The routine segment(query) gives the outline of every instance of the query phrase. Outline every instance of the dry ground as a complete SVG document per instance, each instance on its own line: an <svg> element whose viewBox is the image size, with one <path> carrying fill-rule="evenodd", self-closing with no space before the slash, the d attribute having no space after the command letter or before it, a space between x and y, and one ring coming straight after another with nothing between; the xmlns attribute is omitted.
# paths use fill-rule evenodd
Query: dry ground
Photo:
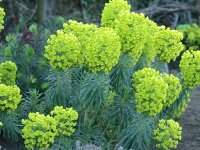
<svg viewBox="0 0 200 150"><path fill-rule="evenodd" d="M197 88L193 90L192 95L191 101L188 106L188 107L184 113L182 119L179 121L181 125L183 128L182 141L180 141L178 146L178 150L200 150L200 87L197 87Z"/></svg>

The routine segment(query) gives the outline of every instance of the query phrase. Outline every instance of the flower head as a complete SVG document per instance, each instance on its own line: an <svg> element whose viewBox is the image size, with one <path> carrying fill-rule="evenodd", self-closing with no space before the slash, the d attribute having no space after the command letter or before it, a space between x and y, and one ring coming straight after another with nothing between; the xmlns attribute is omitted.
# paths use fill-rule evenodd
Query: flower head
<svg viewBox="0 0 200 150"><path fill-rule="evenodd" d="M122 11L129 11L130 13L130 9L131 7L126 0L110 0L109 3L106 3L104 9L102 13L101 24L102 26L109 27L114 27L115 21L115 20L118 16L118 14Z"/></svg>
<svg viewBox="0 0 200 150"><path fill-rule="evenodd" d="M158 149L169 150L173 148L176 148L179 140L181 140L181 137L182 129L179 124L179 123L172 120L173 119L168 120L164 120L162 119L160 120L159 121L158 126L156 130L154 130L154 137L158 144L156 144L156 147L160 148Z"/></svg>
<svg viewBox="0 0 200 150"><path fill-rule="evenodd" d="M188 88L192 88L200 84L200 51L186 51L182 56L180 63L180 65L179 65L181 69L181 75L183 79L184 83L184 86Z"/></svg>
<svg viewBox="0 0 200 150"><path fill-rule="evenodd" d="M51 37L47 42L47 44L49 45L45 46L45 56L49 61L50 65L55 69L60 69L65 70L73 66L78 64L80 55L81 53L81 46L78 39L75 35L71 34L65 34L62 30L58 30L57 33L57 35L51 35Z"/></svg>

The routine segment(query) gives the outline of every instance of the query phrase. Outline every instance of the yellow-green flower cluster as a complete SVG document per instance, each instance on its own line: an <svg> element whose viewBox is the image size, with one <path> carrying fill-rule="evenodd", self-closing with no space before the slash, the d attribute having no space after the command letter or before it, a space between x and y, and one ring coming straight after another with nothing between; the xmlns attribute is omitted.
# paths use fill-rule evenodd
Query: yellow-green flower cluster
<svg viewBox="0 0 200 150"><path fill-rule="evenodd" d="M106 73L112 69L118 62L120 56L121 50L120 52L121 46L120 39L113 29L109 28L99 28L96 32L95 30L93 37L90 38L90 42L88 44L86 48L85 54L86 64L94 73L100 72L102 71Z"/></svg>
<svg viewBox="0 0 200 150"><path fill-rule="evenodd" d="M143 61L147 67L150 67L152 63L153 61L154 63L154 58L156 57L157 53L157 51L155 45L155 35L157 31L158 33L158 29L159 29L156 23L152 21L147 19L147 30L146 32L148 33L148 37L145 43L144 44L144 48L142 50L142 56L141 54Z"/></svg>
<svg viewBox="0 0 200 150"><path fill-rule="evenodd" d="M25 140L25 144L26 148L31 149L38 148L43 149L47 148L53 143L54 143L55 138L59 136L69 136L75 131L73 127L77 124L75 122L78 118L78 113L74 110L72 108L68 108L64 109L64 108L60 106L56 106L53 111L50 112L50 115L45 116L44 114L39 114L38 112L34 113L29 113L28 118L29 119L23 120L22 119L22 123L24 126L22 130L23 135L22 136Z"/></svg>
<svg viewBox="0 0 200 150"><path fill-rule="evenodd" d="M148 33L147 30L148 26L147 25L147 20L148 20L143 14L139 14L127 11L123 11L119 13L118 17L115 21L115 29L120 38L122 45L122 49L125 53L127 51L133 58L135 64L138 60L142 52L142 50L144 47Z"/></svg>
<svg viewBox="0 0 200 150"><path fill-rule="evenodd" d="M96 25L94 24L83 24L83 23L71 20L69 20L68 23L64 23L63 25L63 29L64 33L69 34L74 34L78 39L81 45L81 54L84 55L85 49L88 43L89 41L90 43L89 37L93 36L94 35L94 31L96 31L98 29Z"/></svg>
<svg viewBox="0 0 200 150"><path fill-rule="evenodd" d="M183 34L180 32L176 30L172 30L163 26L161 26L159 30L160 31L156 33L155 38L155 46L159 55L161 61L162 60L168 62L173 59L174 60L179 56L181 51L183 51L184 47L181 41L183 38Z"/></svg>
<svg viewBox="0 0 200 150"><path fill-rule="evenodd" d="M129 11L130 13L130 9L131 7L126 0L110 0L109 3L106 3L104 9L102 13L101 24L102 26L109 27L114 27L115 21L115 20L118 16L118 14L122 11Z"/></svg>
<svg viewBox="0 0 200 150"><path fill-rule="evenodd" d="M179 79L176 77L172 75L165 74L164 77L164 81L168 84L167 95L167 99L165 105L166 106L168 107L169 106L179 97L180 93L182 90L182 85L180 83Z"/></svg>
<svg viewBox="0 0 200 150"><path fill-rule="evenodd" d="M137 85L141 83L144 78L156 76L156 77L160 77L160 73L154 69L148 68L143 68L143 69L136 72L135 73L133 77L134 86L135 85Z"/></svg>
<svg viewBox="0 0 200 150"><path fill-rule="evenodd" d="M0 7L0 31L4 28L3 25L4 21L3 21L5 14L4 9ZM1 0L0 1L1 3Z"/></svg>
<svg viewBox="0 0 200 150"><path fill-rule="evenodd" d="M148 77L144 78L140 84L135 85L136 92L135 95L136 101L135 99L137 111L140 112L149 112L147 113L151 116L154 116L159 113L162 109L166 101L166 97L167 85L163 80L163 79L159 77L154 76L152 77Z"/></svg>
<svg viewBox="0 0 200 150"><path fill-rule="evenodd" d="M45 57L50 61L50 63L54 68L67 69L78 62L85 65L95 73L99 72L103 72L107 73L114 66L117 64L121 53L121 43L119 37L113 29L105 27L106 28L97 28L97 26L93 24L85 24L70 20L69 22L63 25L63 30L57 31L57 35L52 35L50 40L48 40L48 45L44 48L46 49L46 53Z"/></svg>
<svg viewBox="0 0 200 150"><path fill-rule="evenodd" d="M59 135L64 136L69 136L73 133L75 132L74 126L76 126L76 122L75 122L78 118L78 113L74 110L71 108L67 108L65 109L61 106L56 106L52 112L51 110L51 115L55 120L57 123L57 130Z"/></svg>
<svg viewBox="0 0 200 150"><path fill-rule="evenodd" d="M182 78L183 78L185 87L190 88L192 88L200 84L200 51L186 51L182 56L180 63L181 72Z"/></svg>
<svg viewBox="0 0 200 150"><path fill-rule="evenodd" d="M58 30L57 33L57 35L51 35L51 37L47 42L47 44L49 45L45 46L45 52L46 50L45 56L49 61L50 65L55 69L60 69L65 70L69 68L74 65L75 65L79 62L79 58L81 55L81 46L77 37L72 34L65 34L62 30Z"/></svg>
<svg viewBox="0 0 200 150"><path fill-rule="evenodd" d="M0 84L0 111L3 112L7 112L7 113L11 112L11 111L16 109L21 100L22 96L20 94L20 90L17 86L13 85L15 86L7 86L3 84Z"/></svg>
<svg viewBox="0 0 200 150"><path fill-rule="evenodd" d="M176 28L185 35L184 36L183 42L187 49L196 50L200 49L200 26L196 24L192 24L192 25L187 24L185 25L180 25Z"/></svg>
<svg viewBox="0 0 200 150"><path fill-rule="evenodd" d="M57 123L54 118L48 115L46 116L37 112L38 113L29 113L28 118L29 119L23 120L22 121L22 125L23 123L24 127L22 130L23 135L22 136L25 140L25 144L26 148L31 149L35 149L33 148L37 147L41 149L44 149L49 147L51 143L54 143L54 140L58 132L56 127Z"/></svg>
<svg viewBox="0 0 200 150"><path fill-rule="evenodd" d="M17 66L15 65L16 64L10 61L5 61L7 62L2 62L4 63L0 64L0 83L3 84L10 86L13 85L17 84L15 82L16 76Z"/></svg>
<svg viewBox="0 0 200 150"><path fill-rule="evenodd" d="M154 129L154 134L155 140L159 143L155 145L157 148L165 150L169 150L173 148L176 148L179 140L181 140L182 129L179 124L179 123L174 121L170 119L171 120L165 120L161 119L160 121L159 119L158 127L155 131Z"/></svg>
<svg viewBox="0 0 200 150"><path fill-rule="evenodd" d="M138 112L145 112L149 114L150 116L154 116L158 114L164 107L168 107L169 106L178 98L180 93L182 89L182 87L180 83L178 78L173 76L174 75L164 75L164 76L157 71L153 69L149 68L145 68L143 69L138 71L134 73L133 80L133 85L135 89L135 95L136 101L135 99L136 104L136 108Z"/></svg>

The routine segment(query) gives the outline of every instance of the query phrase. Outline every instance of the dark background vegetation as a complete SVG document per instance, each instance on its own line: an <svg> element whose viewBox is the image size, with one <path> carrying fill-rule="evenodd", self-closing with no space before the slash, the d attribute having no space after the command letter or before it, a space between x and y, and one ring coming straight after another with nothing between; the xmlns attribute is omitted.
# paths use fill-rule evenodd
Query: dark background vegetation
<svg viewBox="0 0 200 150"><path fill-rule="evenodd" d="M77 20L86 23L91 23L100 24L101 14L102 10L104 7L105 3L110 0L3 0L1 5L5 8L6 16L4 25L4 29L0 35L0 40L5 42L5 38L8 34L15 33L20 33L23 42L29 43L33 42L33 38L32 34L29 30L30 25L34 23L44 24L48 28L53 25L47 21L51 21L60 16L62 16L64 21L71 19ZM192 23L200 24L200 0L128 0L132 7L132 11L140 13L143 13L151 19L160 25L164 25L168 27L175 28L181 24L194 24ZM177 68L178 63L171 63L170 68Z"/></svg>
<svg viewBox="0 0 200 150"><path fill-rule="evenodd" d="M77 19L84 22L90 22L99 23L101 13L105 3L109 0L3 0L2 4L5 9L6 15L6 25L14 23L24 23L24 25L28 25L33 22L37 22L41 23L53 16L62 16L68 19ZM191 23L195 22L199 24L200 22L200 1L198 0L139 0L128 0L132 7L133 11L138 12L142 12L160 24L162 24L173 27L173 28L177 26L177 24L187 23Z"/></svg>

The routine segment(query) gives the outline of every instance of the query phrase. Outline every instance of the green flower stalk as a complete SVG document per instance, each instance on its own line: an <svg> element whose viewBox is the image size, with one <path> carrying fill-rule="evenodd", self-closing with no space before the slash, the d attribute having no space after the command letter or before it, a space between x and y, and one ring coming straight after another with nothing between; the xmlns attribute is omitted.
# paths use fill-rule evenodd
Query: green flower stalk
<svg viewBox="0 0 200 150"><path fill-rule="evenodd" d="M10 86L17 84L15 82L16 78L17 66L15 65L16 64L10 61L6 61L1 64L0 65L0 83Z"/></svg>
<svg viewBox="0 0 200 150"><path fill-rule="evenodd" d="M112 27L110 28L114 27L115 23L115 19L117 18L119 13L122 11L129 11L130 13L130 9L131 7L126 0L110 0L109 3L106 3L104 9L102 13L101 24L103 26L108 27Z"/></svg>
<svg viewBox="0 0 200 150"><path fill-rule="evenodd" d="M200 84L200 51L186 51L182 56L179 67L180 67L181 71L181 74L184 82L184 86L187 88L193 88L198 85Z"/></svg>
<svg viewBox="0 0 200 150"><path fill-rule="evenodd" d="M7 86L3 84L0 84L0 111L2 112L6 112L8 113L16 109L22 98L21 93L20 95L20 90L16 85L12 86Z"/></svg>
<svg viewBox="0 0 200 150"><path fill-rule="evenodd" d="M156 147L160 149L167 150L169 150L173 148L176 148L178 144L178 141L182 139L181 138L182 129L179 124L179 123L172 120L173 119L168 120L164 120L162 119L160 120L159 121L158 126L156 130L154 130L154 137L158 144L156 144Z"/></svg>
<svg viewBox="0 0 200 150"><path fill-rule="evenodd" d="M139 14L127 11L123 11L121 12L120 12L118 17L115 21L115 28L114 28L119 36L122 44L122 48L123 52L129 52L129 53L134 61L134 64L136 64L138 60L139 59L145 44L147 35L148 35L147 28L148 28L147 24L147 20L143 14Z"/></svg>
<svg viewBox="0 0 200 150"><path fill-rule="evenodd" d="M191 102L191 99L187 97L190 97L190 93L188 91L187 95L188 96L182 99L180 104L178 105L177 109L174 113L175 118L178 118L179 119L185 111L188 106L188 103Z"/></svg>
<svg viewBox="0 0 200 150"><path fill-rule="evenodd" d="M41 149L41 150L49 147L50 145L50 144L54 143L54 140L58 133L57 128L56 129L57 124L56 120L52 117L48 115L46 116L37 112L35 113L29 113L28 118L29 119L23 120L22 119L22 123L24 126L22 130L23 135L22 136L25 140L25 144L26 148L31 149L37 148Z"/></svg>
<svg viewBox="0 0 200 150"><path fill-rule="evenodd" d="M94 32L94 35L90 38L90 42L88 44L86 48L85 54L86 64L94 73L101 72L103 72L108 73L118 62L121 52L121 45L119 36L117 35L113 29L109 28L99 28L98 30Z"/></svg>
<svg viewBox="0 0 200 150"><path fill-rule="evenodd" d="M56 106L52 112L51 110L51 115L55 120L57 124L57 129L58 135L63 136L68 136L72 135L75 131L74 126L76 126L76 122L75 122L78 118L78 113L74 110L71 108L67 108L65 109L61 106Z"/></svg>
<svg viewBox="0 0 200 150"><path fill-rule="evenodd" d="M172 30L163 26L161 26L159 30L155 35L155 46L159 55L160 60L167 62L170 62L170 60L175 60L180 54L180 52L182 52L184 48L183 43L182 45L181 41L183 38L183 34L180 32L176 30Z"/></svg>
<svg viewBox="0 0 200 150"><path fill-rule="evenodd" d="M69 68L80 63L81 63L79 59L81 56L81 46L78 39L75 35L71 34L65 34L62 30L58 30L57 33L57 35L51 35L50 39L47 42L47 44L49 45L45 46L45 56L48 60L51 66L55 69L67 70Z"/></svg>

